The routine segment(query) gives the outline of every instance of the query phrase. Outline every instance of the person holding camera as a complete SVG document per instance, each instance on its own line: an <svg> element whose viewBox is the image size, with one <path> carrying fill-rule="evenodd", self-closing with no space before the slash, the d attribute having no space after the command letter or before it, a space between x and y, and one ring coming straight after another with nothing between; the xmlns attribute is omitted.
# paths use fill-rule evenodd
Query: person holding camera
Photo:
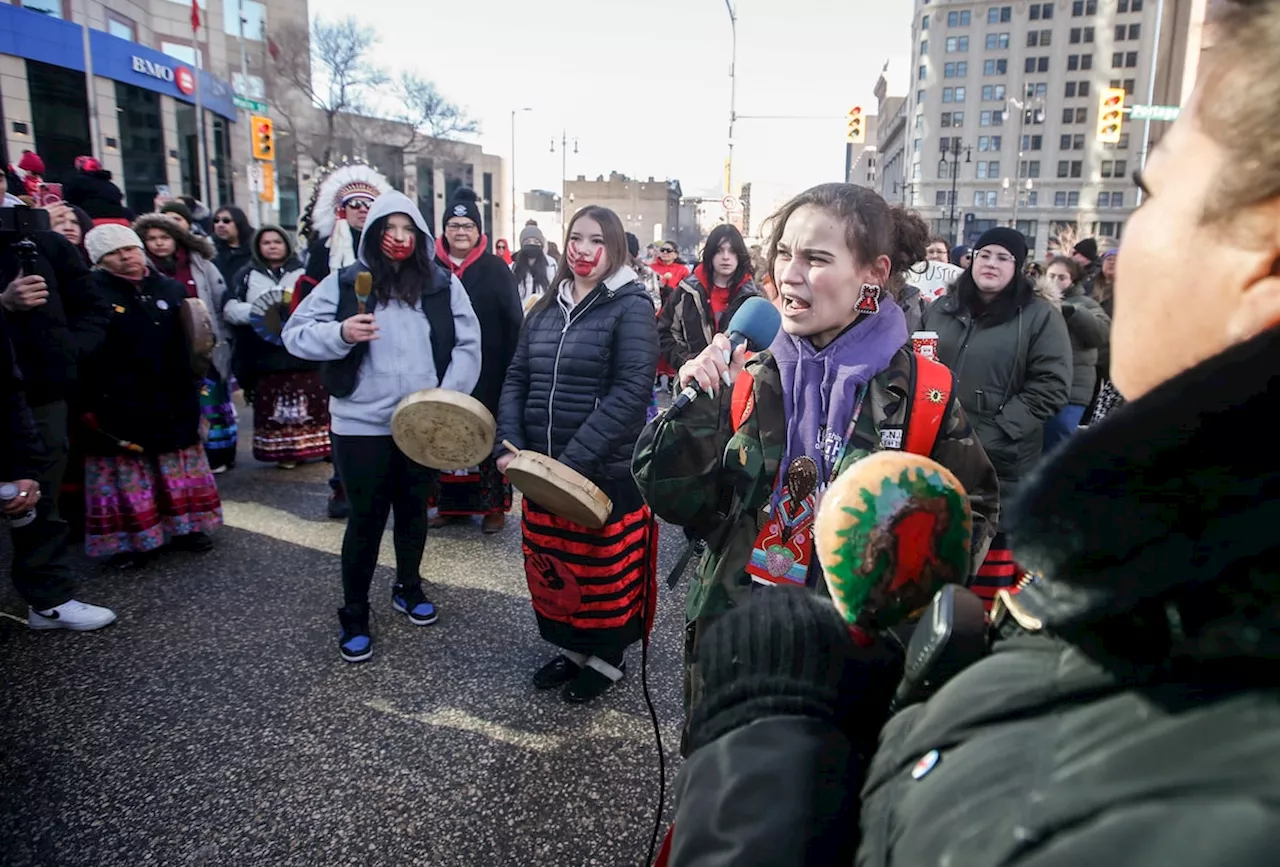
<svg viewBox="0 0 1280 867"><path fill-rule="evenodd" d="M7 321L14 357L25 382L25 397L42 448L32 459L33 479L43 493L34 522L13 533L14 556L11 572L16 591L29 604L28 623L34 629L92 630L113 622L116 615L108 609L74 601L72 575L66 552L69 525L59 516L57 500L68 461L68 401L75 388L80 364L103 341L110 308L91 289L90 274L75 247L61 235L48 230L48 212L21 207L0 209L0 306Z"/></svg>

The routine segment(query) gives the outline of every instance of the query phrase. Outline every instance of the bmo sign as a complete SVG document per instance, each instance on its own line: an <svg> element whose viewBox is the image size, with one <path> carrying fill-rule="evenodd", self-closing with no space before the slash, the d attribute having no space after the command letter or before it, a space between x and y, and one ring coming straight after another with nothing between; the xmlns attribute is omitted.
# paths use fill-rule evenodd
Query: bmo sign
<svg viewBox="0 0 1280 867"><path fill-rule="evenodd" d="M195 78L192 70L184 66L173 67L139 56L135 55L130 58L133 71L163 81L174 84L181 93L189 95L195 92Z"/></svg>

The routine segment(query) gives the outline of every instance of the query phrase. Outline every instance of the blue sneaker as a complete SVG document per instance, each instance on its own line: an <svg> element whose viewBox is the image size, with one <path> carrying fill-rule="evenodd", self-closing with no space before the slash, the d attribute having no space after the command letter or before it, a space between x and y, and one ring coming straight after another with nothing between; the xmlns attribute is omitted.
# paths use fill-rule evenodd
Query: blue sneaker
<svg viewBox="0 0 1280 867"><path fill-rule="evenodd" d="M438 614L435 605L426 599L420 584L407 587L395 583L392 587L392 605L394 609L407 615L410 623L414 625L423 626L432 624L437 620Z"/></svg>
<svg viewBox="0 0 1280 867"><path fill-rule="evenodd" d="M345 661L355 663L369 660L373 656L372 641L369 629L369 606L365 604L350 604L338 610L340 625L340 640L339 644L340 654Z"/></svg>

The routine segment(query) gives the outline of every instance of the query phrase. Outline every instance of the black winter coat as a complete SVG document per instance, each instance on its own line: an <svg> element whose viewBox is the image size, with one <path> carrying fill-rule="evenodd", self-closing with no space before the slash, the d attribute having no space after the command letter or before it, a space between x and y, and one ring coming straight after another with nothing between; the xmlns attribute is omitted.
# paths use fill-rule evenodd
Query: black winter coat
<svg viewBox="0 0 1280 867"><path fill-rule="evenodd" d="M762 295L762 291L749 277L732 292L726 310L718 319L711 309L710 290L704 280L703 268L700 264L692 274L684 279L668 296L661 309L658 326L662 358L676 370L707 347L715 334L725 330L737 310L747 298Z"/></svg>
<svg viewBox="0 0 1280 867"><path fill-rule="evenodd" d="M94 271L95 286L111 307L105 342L82 373L84 411L92 413L103 434L87 434L82 443L87 454L118 455L113 439L134 442L151 455L170 452L199 443L199 387L191 370L188 344L180 320L180 308L186 297L185 287L151 269L138 287L103 270Z"/></svg>
<svg viewBox="0 0 1280 867"><path fill-rule="evenodd" d="M79 368L85 358L99 347L104 337L109 308L94 289L90 273L75 246L56 232L39 231L32 236L38 250L37 272L46 279L50 292L45 304L32 310L7 313L15 352L26 381L26 398L30 406L37 406L73 397ZM17 276L21 264L13 244L17 236L0 235L0 292Z"/></svg>
<svg viewBox="0 0 1280 867"><path fill-rule="evenodd" d="M11 344L11 331L4 313L0 312L0 482L10 482L23 479L34 479L37 472L35 467L37 460L44 452L44 446L37 433L33 418L23 396L24 385Z"/></svg>
<svg viewBox="0 0 1280 867"><path fill-rule="evenodd" d="M630 471L632 454L650 405L659 352L656 321L651 300L631 269L624 267L567 313L555 293L548 295L526 320L504 383L499 410L496 454L502 453L501 440L553 457L591 479L618 503L639 500Z"/></svg>
<svg viewBox="0 0 1280 867"><path fill-rule="evenodd" d="M484 253L458 276L469 296L481 329L481 374L472 395L496 416L507 370L516 351L524 318L518 291L513 274L501 259L491 253ZM444 262L437 260L446 271L452 271L451 262Z"/></svg>
<svg viewBox="0 0 1280 867"><path fill-rule="evenodd" d="M964 296L965 274L944 296L928 306L923 314L923 329L938 333L938 359L953 371L956 383L956 394L999 476L1002 502L1010 502L1018 486L1040 460L1043 446L1043 424L1067 404L1072 376L1072 350L1064 317L1047 300L1035 296L1033 287L1028 280L999 297L975 317Z"/></svg>
<svg viewBox="0 0 1280 867"><path fill-rule="evenodd" d="M80 207L94 219L133 219L133 212L123 205L124 197L119 187L113 183L110 171L100 170L92 172L77 172L63 187L63 198L68 204Z"/></svg>
<svg viewBox="0 0 1280 867"><path fill-rule="evenodd" d="M216 252L214 263L222 275L225 283L229 289L233 286L236 279L244 269L251 265L253 261L253 256L250 242L246 241L235 247L219 240L215 242Z"/></svg>
<svg viewBox="0 0 1280 867"><path fill-rule="evenodd" d="M672 867L750 867L779 864L848 867L837 851L860 832L859 867L915 867L919 865L1260 867L1273 864L1280 837L1280 694L1274 664L1280 653L1280 610L1272 602L1280 586L1280 501L1266 493L1280 488L1280 456L1266 445L1224 450L1242 431L1264 429L1275 415L1280 394L1273 372L1280 366L1280 335L1273 330L1176 377L1065 444L1029 485L1009 529L1019 560L1045 577L1020 592L996 622L994 653L957 675L926 703L905 709L886 724L861 792L861 801L832 781L862 777L862 762L828 721L795 715L766 717L696 751L681 770Z"/></svg>

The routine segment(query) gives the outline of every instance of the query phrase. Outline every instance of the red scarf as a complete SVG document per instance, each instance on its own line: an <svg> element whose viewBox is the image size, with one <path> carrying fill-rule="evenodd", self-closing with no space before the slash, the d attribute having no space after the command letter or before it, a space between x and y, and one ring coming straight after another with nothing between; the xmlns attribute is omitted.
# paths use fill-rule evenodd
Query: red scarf
<svg viewBox="0 0 1280 867"><path fill-rule="evenodd" d="M461 263L454 263L448 252L443 238L436 238L436 247L437 259L455 275L461 279L466 269L484 254L487 243L487 236L482 234L476 245L463 260Z"/></svg>
<svg viewBox="0 0 1280 867"><path fill-rule="evenodd" d="M694 276L708 292L713 315L713 322L717 323L728 307L732 297L738 293L751 278L750 273L744 275L736 287L731 288L715 286L713 279L709 279L703 264L698 264L694 270Z"/></svg>
<svg viewBox="0 0 1280 867"><path fill-rule="evenodd" d="M182 284L188 296L193 298L198 296L198 291L193 276L189 254L184 247L178 246L173 257L166 260L156 260L156 265L158 270Z"/></svg>

